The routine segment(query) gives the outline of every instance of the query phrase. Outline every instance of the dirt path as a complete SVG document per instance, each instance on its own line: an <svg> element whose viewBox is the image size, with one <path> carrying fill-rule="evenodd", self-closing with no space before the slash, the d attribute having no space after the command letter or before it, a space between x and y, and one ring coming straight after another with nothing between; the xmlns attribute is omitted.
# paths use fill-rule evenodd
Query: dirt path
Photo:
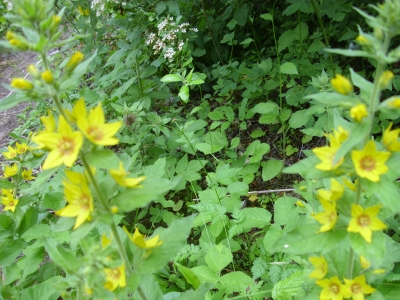
<svg viewBox="0 0 400 300"><path fill-rule="evenodd" d="M30 64L34 64L38 61L37 54L30 52L15 52L1 53L0 51L0 101L8 95L11 92L5 88L2 84L10 84L11 79L15 77L24 77L27 73L26 69ZM15 129L18 125L17 115L25 109L26 103L22 103L6 111L0 111L0 148L8 146L9 140L9 133Z"/></svg>

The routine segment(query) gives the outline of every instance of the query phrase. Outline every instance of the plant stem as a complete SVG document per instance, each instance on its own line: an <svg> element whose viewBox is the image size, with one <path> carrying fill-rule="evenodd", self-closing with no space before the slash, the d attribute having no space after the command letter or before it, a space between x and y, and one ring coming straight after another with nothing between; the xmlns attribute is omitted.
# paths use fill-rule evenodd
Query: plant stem
<svg viewBox="0 0 400 300"><path fill-rule="evenodd" d="M204 4L204 0L201 0L203 11L204 17L207 23L207 24L211 38L213 42L214 48L220 60L221 64L223 64L223 61L217 48L216 43L214 37L212 33L211 27L207 18L207 16L205 10Z"/></svg>
<svg viewBox="0 0 400 300"><path fill-rule="evenodd" d="M135 57L135 62L137 75L139 87L141 98L143 98L144 94L143 90L142 81L140 75L140 71L138 59L137 54Z"/></svg>

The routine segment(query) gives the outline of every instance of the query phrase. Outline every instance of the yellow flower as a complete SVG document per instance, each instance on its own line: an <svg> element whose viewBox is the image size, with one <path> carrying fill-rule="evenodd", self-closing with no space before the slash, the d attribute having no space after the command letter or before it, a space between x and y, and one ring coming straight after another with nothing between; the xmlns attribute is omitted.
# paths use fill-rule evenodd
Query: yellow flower
<svg viewBox="0 0 400 300"><path fill-rule="evenodd" d="M145 249L152 249L159 246L164 242L160 241L159 240L159 235L157 235L152 238L145 240L144 236L140 233L138 228L136 228L132 236L128 231L125 226L123 229L127 234L129 238L137 247Z"/></svg>
<svg viewBox="0 0 400 300"><path fill-rule="evenodd" d="M366 283L366 280L365 275L361 275L352 280L344 279L345 283L345 284L352 294L352 299L355 300L364 300L364 295L373 293L376 290Z"/></svg>
<svg viewBox="0 0 400 300"><path fill-rule="evenodd" d="M1 197L1 202L4 206L5 204L4 210L10 210L13 212L14 212L17 204L18 204L19 200L15 199L13 196L12 192L11 192L8 190L2 189L2 194L3 194L7 197Z"/></svg>
<svg viewBox="0 0 400 300"><path fill-rule="evenodd" d="M65 67L65 71L68 73L72 72L82 60L83 60L84 56L80 51L76 51L71 57Z"/></svg>
<svg viewBox="0 0 400 300"><path fill-rule="evenodd" d="M326 261L324 257L322 256L318 257L310 257L309 259L312 264L315 268L315 269L309 276L310 278L321 279L325 276L328 270L328 266Z"/></svg>
<svg viewBox="0 0 400 300"><path fill-rule="evenodd" d="M341 144L342 143L346 140L347 140L348 136L349 136L349 132L342 127L340 125L337 130L335 128L333 131L333 135L328 135L330 141L335 140L337 144Z"/></svg>
<svg viewBox="0 0 400 300"><path fill-rule="evenodd" d="M10 166L6 166L4 172L4 178L8 178L13 176L17 174L18 170L18 168L17 164L14 164Z"/></svg>
<svg viewBox="0 0 400 300"><path fill-rule="evenodd" d="M335 91L341 94L346 95L353 93L353 88L352 84L348 79L343 76L339 74L336 74L335 78L331 79L331 83Z"/></svg>
<svg viewBox="0 0 400 300"><path fill-rule="evenodd" d="M21 50L28 50L29 46L28 43L25 38L10 31L9 30L6 34L6 37L9 42L9 44L18 48Z"/></svg>
<svg viewBox="0 0 400 300"><path fill-rule="evenodd" d="M2 153L4 157L8 159L12 159L12 158L16 157L17 153L16 149L12 148L14 147L8 146L7 145L8 151L9 152L4 152Z"/></svg>
<svg viewBox="0 0 400 300"><path fill-rule="evenodd" d="M101 240L101 244L103 249L104 248L110 244L112 239L112 238L109 239L106 235L102 235Z"/></svg>
<svg viewBox="0 0 400 300"><path fill-rule="evenodd" d="M368 269L371 265L371 264L365 257L361 255L360 258L360 264L363 269Z"/></svg>
<svg viewBox="0 0 400 300"><path fill-rule="evenodd" d="M369 243L371 243L372 231L379 231L385 229L386 225L380 220L376 217L380 209L380 205L371 206L365 209L361 206L357 204L352 204L351 212L352 218L347 229L348 232L360 233L363 238Z"/></svg>
<svg viewBox="0 0 400 300"><path fill-rule="evenodd" d="M32 138L33 141L39 145L50 149L51 150L43 165L44 170L53 168L58 166L64 163L67 167L71 167L76 160L78 156L80 149L82 145L82 134L77 131L72 131L72 129L65 119L61 115L59 119L58 133L52 132L43 132Z"/></svg>
<svg viewBox="0 0 400 300"><path fill-rule="evenodd" d="M56 130L56 123L52 113L51 110L48 109L48 114L47 116L43 116L40 118L45 127L44 131L47 132L55 132Z"/></svg>
<svg viewBox="0 0 400 300"><path fill-rule="evenodd" d="M49 29L51 34L54 34L57 30L61 21L61 17L57 15L53 15L52 18L51 22L50 27Z"/></svg>
<svg viewBox="0 0 400 300"><path fill-rule="evenodd" d="M103 146L114 145L118 144L119 140L113 136L118 132L118 131L122 124L122 122L116 122L105 124L104 113L100 103L96 108L90 110L87 117L78 117L77 123L78 127L82 132L92 143Z"/></svg>
<svg viewBox="0 0 400 300"><path fill-rule="evenodd" d="M107 290L111 291L114 291L118 286L121 287L125 287L126 285L125 265L124 264L119 267L115 268L104 268L104 271L106 275L106 283L105 281L104 286Z"/></svg>
<svg viewBox="0 0 400 300"><path fill-rule="evenodd" d="M352 294L350 290L346 286L341 283L340 279L336 276L335 276L328 279L323 279L316 282L319 286L323 288L321 292L320 297L319 299L324 300L341 300L344 298L349 298Z"/></svg>
<svg viewBox="0 0 400 300"><path fill-rule="evenodd" d="M34 87L34 85L30 82L22 78L14 78L13 80L12 78L11 85L14 89L15 88L23 90L27 90L28 91L33 89Z"/></svg>
<svg viewBox="0 0 400 300"><path fill-rule="evenodd" d="M360 35L358 37L357 35L356 41L361 45L369 45L370 43L364 36Z"/></svg>
<svg viewBox="0 0 400 300"><path fill-rule="evenodd" d="M93 209L93 202L91 192L86 180L82 180L79 184L74 184L68 181L63 181L64 191L65 197L68 203L66 207L56 212L57 215L65 217L76 217L76 221L75 225L73 229L78 228L81 224L87 220L90 220ZM76 175L77 178L82 178L78 175L83 175L78 173L70 171L70 176Z"/></svg>
<svg viewBox="0 0 400 300"><path fill-rule="evenodd" d="M358 181L358 179L355 180L354 183L352 181L345 178L343 180L345 185L351 190L355 192L357 187Z"/></svg>
<svg viewBox="0 0 400 300"><path fill-rule="evenodd" d="M52 73L50 70L47 70L41 74L42 79L48 84L53 84L54 80Z"/></svg>
<svg viewBox="0 0 400 300"><path fill-rule="evenodd" d="M146 177L145 176L141 176L137 178L126 178L126 177L129 173L125 171L122 161L119 165L119 170L115 170L115 169L110 170L110 174L112 177L119 185L124 186L131 188L139 188L143 186L139 185L142 181L144 181Z"/></svg>
<svg viewBox="0 0 400 300"><path fill-rule="evenodd" d="M321 199L329 201L335 201L339 199L342 195L344 191L344 187L340 182L335 179L331 179L331 188L332 189L328 190L321 189L317 191L317 195L318 199Z"/></svg>
<svg viewBox="0 0 400 300"><path fill-rule="evenodd" d="M31 180L35 179L37 177L32 176L32 170L24 170L23 169L22 174L23 179L28 181Z"/></svg>
<svg viewBox="0 0 400 300"><path fill-rule="evenodd" d="M72 111L66 110L65 111L68 117L69 121L75 124L77 123L78 118L86 118L87 115L86 108L84 100L84 98L80 98L75 104Z"/></svg>
<svg viewBox="0 0 400 300"><path fill-rule="evenodd" d="M366 178L371 181L376 182L380 181L380 175L384 174L388 171L388 167L385 164L386 160L389 158L390 154L389 152L381 152L376 150L376 146L373 140L370 140L365 146L363 150L353 150L351 153L351 157L356 171L358 175L362 178Z"/></svg>
<svg viewBox="0 0 400 300"><path fill-rule="evenodd" d="M322 225L319 232L324 232L328 231L332 229L336 223L337 219L336 204L335 202L331 202L321 199L320 198L320 202L324 209L324 211L316 214L313 216L318 222L322 224Z"/></svg>
<svg viewBox="0 0 400 300"><path fill-rule="evenodd" d="M392 72L388 70L384 71L379 79L379 84L381 89L384 89L388 87L390 83L394 76L393 72Z"/></svg>
<svg viewBox="0 0 400 300"><path fill-rule="evenodd" d="M321 147L313 148L312 152L322 161L320 163L315 166L315 168L320 170L327 171L334 170L338 168L343 162L345 158L341 158L336 162L334 162L334 158L338 150L338 148L328 147L329 146L325 146Z"/></svg>
<svg viewBox="0 0 400 300"><path fill-rule="evenodd" d="M9 193L13 194L11 193L13 193L13 189L7 189L1 188L1 194L6 195Z"/></svg>
<svg viewBox="0 0 400 300"><path fill-rule="evenodd" d="M80 14L84 16L88 16L89 14L89 9L87 8L85 9L80 6L78 6L78 10Z"/></svg>
<svg viewBox="0 0 400 300"><path fill-rule="evenodd" d="M384 132L383 135L382 139L382 143L387 150L395 152L398 151L400 151L400 143L398 140L400 129L391 130L392 124L393 126L392 122L391 122Z"/></svg>
<svg viewBox="0 0 400 300"><path fill-rule="evenodd" d="M26 143L19 144L17 141L16 146L16 151L18 154L22 154L26 152L28 149L28 147Z"/></svg>
<svg viewBox="0 0 400 300"><path fill-rule="evenodd" d="M390 99L391 100L387 102L387 104L389 107L396 108L400 108L400 97L394 97Z"/></svg>
<svg viewBox="0 0 400 300"><path fill-rule="evenodd" d="M361 122L364 117L368 116L368 113L367 108L365 104L358 104L350 109L350 117L358 122Z"/></svg>

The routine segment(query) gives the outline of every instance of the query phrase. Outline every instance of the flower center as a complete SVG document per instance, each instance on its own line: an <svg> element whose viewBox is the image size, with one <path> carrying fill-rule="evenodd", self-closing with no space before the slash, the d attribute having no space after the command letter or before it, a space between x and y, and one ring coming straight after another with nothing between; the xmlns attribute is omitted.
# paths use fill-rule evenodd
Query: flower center
<svg viewBox="0 0 400 300"><path fill-rule="evenodd" d="M374 170L376 165L376 161L373 157L369 156L364 156L360 161L361 169L366 170L364 171L369 171L369 172Z"/></svg>
<svg viewBox="0 0 400 300"><path fill-rule="evenodd" d="M335 294L339 294L340 292L340 288L337 284L333 283L330 285L330 289L331 293Z"/></svg>
<svg viewBox="0 0 400 300"><path fill-rule="evenodd" d="M357 294L360 293L361 289L361 285L358 283L356 283L351 286L351 290L353 294Z"/></svg>
<svg viewBox="0 0 400 300"><path fill-rule="evenodd" d="M111 276L114 280L118 280L120 277L120 273L119 269L115 268L116 269L112 269L112 271L110 273L110 278Z"/></svg>
<svg viewBox="0 0 400 300"><path fill-rule="evenodd" d="M63 137L61 142L59 146L59 148L63 155L68 155L72 153L74 149L75 144L73 139L69 137Z"/></svg>
<svg viewBox="0 0 400 300"><path fill-rule="evenodd" d="M102 140L103 137L103 133L101 129L97 126L93 125L93 126L88 127L87 132L89 136L90 136L95 140Z"/></svg>
<svg viewBox="0 0 400 300"><path fill-rule="evenodd" d="M357 220L358 221L358 225L360 225L362 227L367 227L369 226L371 221L369 216L367 215L360 215Z"/></svg>

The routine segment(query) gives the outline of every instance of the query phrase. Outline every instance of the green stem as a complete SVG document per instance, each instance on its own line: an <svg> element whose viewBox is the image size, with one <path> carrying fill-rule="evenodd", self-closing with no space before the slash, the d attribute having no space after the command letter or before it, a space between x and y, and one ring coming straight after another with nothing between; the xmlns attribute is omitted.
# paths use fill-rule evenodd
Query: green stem
<svg viewBox="0 0 400 300"><path fill-rule="evenodd" d="M141 98L145 97L144 96L143 88L142 83L142 81L140 77L140 71L138 59L137 55L136 54L135 59L136 69L138 81L139 87Z"/></svg>
<svg viewBox="0 0 400 300"><path fill-rule="evenodd" d="M105 211L110 211L109 207L107 203L106 199L104 199L103 195L100 190L100 188L91 170L89 163L88 163L84 154L82 154L80 158L84 167L93 186L97 198L100 202L102 206ZM122 259L124 260L126 268L128 275L132 272L132 267L126 252L119 235L116 225L113 222L111 225L111 229L115 240L117 244L118 250Z"/></svg>
<svg viewBox="0 0 400 300"><path fill-rule="evenodd" d="M316 3L315 4L315 0L312 0L311 2L313 6L314 10L316 14L322 31L324 36L326 46L329 47L330 47L326 32L322 20L320 16L319 10ZM329 52L330 61L333 77L335 77L335 70L333 62L332 54L330 53Z"/></svg>
<svg viewBox="0 0 400 300"><path fill-rule="evenodd" d="M353 277L354 260L354 251L352 247L350 247L349 257L347 273L347 279L352 279Z"/></svg>

